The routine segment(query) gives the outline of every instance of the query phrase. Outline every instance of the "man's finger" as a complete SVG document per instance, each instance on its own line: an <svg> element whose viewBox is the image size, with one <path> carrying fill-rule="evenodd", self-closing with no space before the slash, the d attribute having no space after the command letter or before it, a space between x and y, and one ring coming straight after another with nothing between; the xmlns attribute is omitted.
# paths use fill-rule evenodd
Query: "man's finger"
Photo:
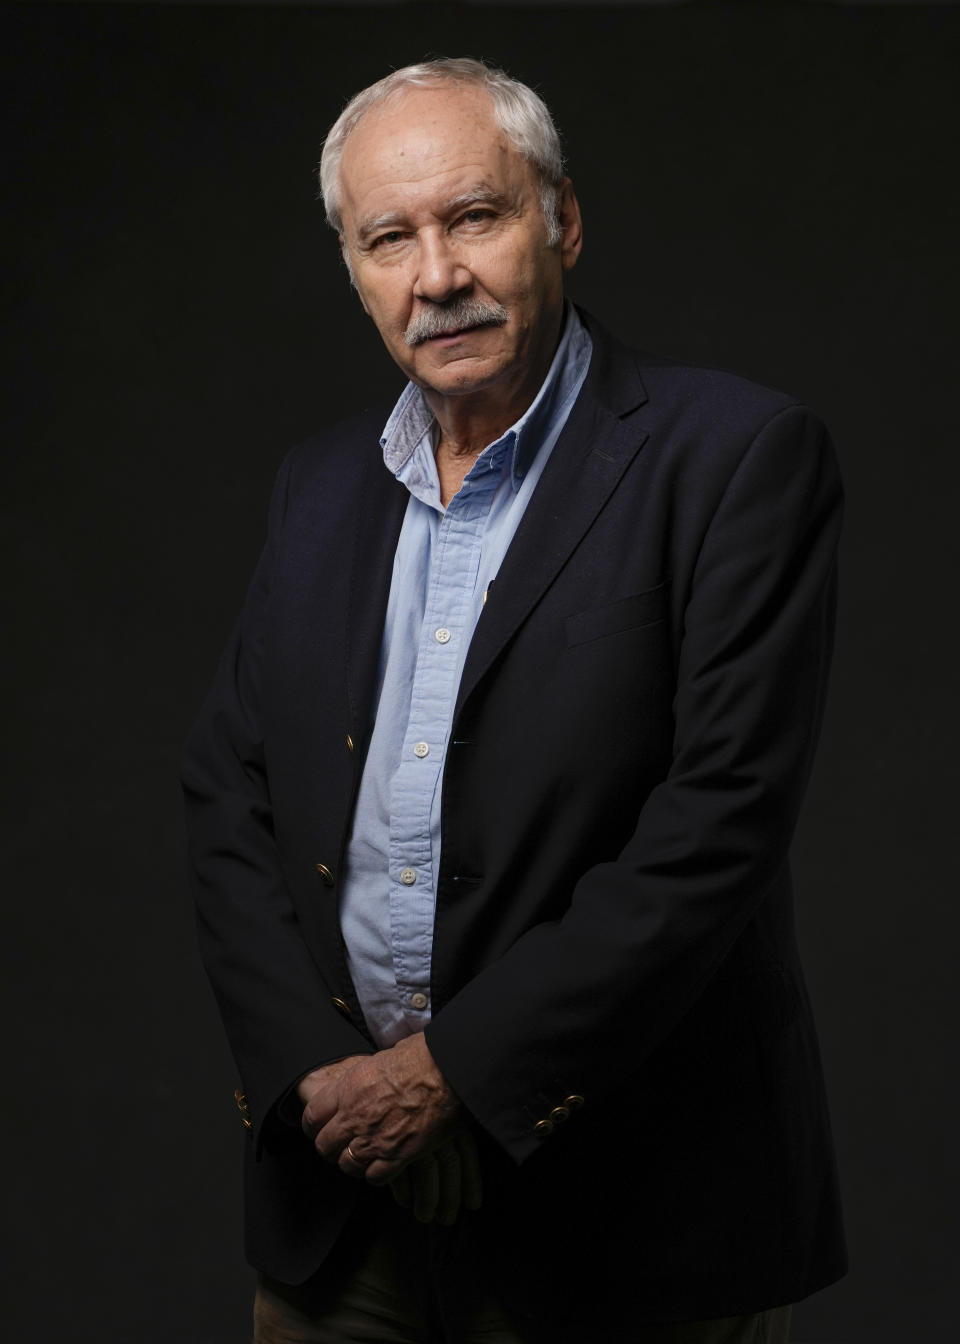
<svg viewBox="0 0 960 1344"><path fill-rule="evenodd" d="M357 1178L364 1176L369 1165L369 1158L365 1159L362 1153L355 1151L352 1143L347 1143L337 1157L337 1164L342 1172L346 1175Z"/></svg>
<svg viewBox="0 0 960 1344"><path fill-rule="evenodd" d="M335 1083L318 1088L305 1106L301 1120L301 1127L307 1136L313 1138L336 1116L338 1106L337 1095L337 1087Z"/></svg>
<svg viewBox="0 0 960 1344"><path fill-rule="evenodd" d="M341 1119L335 1114L314 1131L314 1146L321 1157L330 1162L338 1162L341 1154L355 1135L346 1131L345 1127Z"/></svg>

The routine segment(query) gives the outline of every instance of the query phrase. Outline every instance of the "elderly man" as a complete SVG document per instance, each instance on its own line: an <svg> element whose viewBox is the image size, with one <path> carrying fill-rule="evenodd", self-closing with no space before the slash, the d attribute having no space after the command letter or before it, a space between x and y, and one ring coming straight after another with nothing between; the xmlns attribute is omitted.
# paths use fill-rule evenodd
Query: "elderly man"
<svg viewBox="0 0 960 1344"><path fill-rule="evenodd" d="M247 1141L247 1247L259 1275L256 1340L725 1342L785 1341L790 1304L844 1272L843 1239L817 1046L794 940L787 852L821 720L830 650L841 488L824 428L793 400L731 376L636 354L564 300L564 275L581 252L581 216L547 109L526 86L468 59L407 67L358 94L328 134L320 172L325 205L359 298L408 382L389 418L370 414L318 436L286 458L273 495L267 546L184 762L202 948L243 1083L237 1094Z"/></svg>

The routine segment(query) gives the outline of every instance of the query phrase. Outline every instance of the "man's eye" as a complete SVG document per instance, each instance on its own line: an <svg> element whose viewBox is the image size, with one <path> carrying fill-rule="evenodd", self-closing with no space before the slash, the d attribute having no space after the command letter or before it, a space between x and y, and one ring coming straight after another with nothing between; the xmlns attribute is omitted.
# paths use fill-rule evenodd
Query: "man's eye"
<svg viewBox="0 0 960 1344"><path fill-rule="evenodd" d="M489 209L477 208L465 212L462 218L464 222L471 223L477 223L482 222L492 217L492 213Z"/></svg>
<svg viewBox="0 0 960 1344"><path fill-rule="evenodd" d="M379 235L374 239L372 246L376 248L384 244L389 245L399 242L403 236L400 231L389 231L389 232Z"/></svg>

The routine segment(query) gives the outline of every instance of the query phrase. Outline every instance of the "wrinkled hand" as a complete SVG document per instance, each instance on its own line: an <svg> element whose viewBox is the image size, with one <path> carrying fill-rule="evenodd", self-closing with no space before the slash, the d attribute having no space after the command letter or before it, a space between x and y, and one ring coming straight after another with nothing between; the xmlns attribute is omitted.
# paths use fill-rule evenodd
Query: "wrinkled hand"
<svg viewBox="0 0 960 1344"><path fill-rule="evenodd" d="M306 1105L319 1089L336 1081L360 1061L369 1057L365 1054L346 1057L312 1071L300 1079L296 1089L299 1099Z"/></svg>
<svg viewBox="0 0 960 1344"><path fill-rule="evenodd" d="M302 1127L322 1157L337 1164L346 1175L363 1176L372 1184L382 1185L397 1177L411 1161L437 1148L448 1134L460 1105L430 1054L422 1032L374 1055L354 1059L350 1066L314 1090L303 1112Z"/></svg>
<svg viewBox="0 0 960 1344"><path fill-rule="evenodd" d="M418 1221L428 1223L434 1220L444 1226L453 1226L461 1208L472 1211L480 1209L482 1201L482 1186L478 1155L474 1138L469 1130L456 1125L451 1135L436 1148L417 1159L390 1181L391 1190L397 1203L411 1210Z"/></svg>

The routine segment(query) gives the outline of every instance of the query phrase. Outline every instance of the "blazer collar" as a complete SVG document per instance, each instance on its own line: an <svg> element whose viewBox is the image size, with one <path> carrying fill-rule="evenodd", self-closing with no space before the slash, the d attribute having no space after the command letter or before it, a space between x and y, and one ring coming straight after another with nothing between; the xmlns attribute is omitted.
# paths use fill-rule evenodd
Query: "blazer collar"
<svg viewBox="0 0 960 1344"><path fill-rule="evenodd" d="M637 353L612 336L590 313L576 304L577 311L593 342L593 355L589 371L579 400L593 399L618 418L628 415L648 401L648 394L639 368Z"/></svg>
<svg viewBox="0 0 960 1344"><path fill-rule="evenodd" d="M393 559L409 494L406 487L385 467L378 440L374 437L371 443L362 446L363 460L359 510L354 534L347 616L347 688L351 735L363 756L366 749L372 724L372 701L376 685L383 631L393 567Z"/></svg>

